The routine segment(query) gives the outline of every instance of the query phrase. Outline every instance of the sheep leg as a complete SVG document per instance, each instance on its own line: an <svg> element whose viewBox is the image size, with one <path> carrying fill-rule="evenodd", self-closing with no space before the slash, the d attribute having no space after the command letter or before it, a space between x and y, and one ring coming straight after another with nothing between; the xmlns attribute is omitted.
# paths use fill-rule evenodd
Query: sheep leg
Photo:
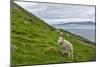
<svg viewBox="0 0 100 67"><path fill-rule="evenodd" d="M73 51L71 51L71 57L73 60Z"/></svg>
<svg viewBox="0 0 100 67"><path fill-rule="evenodd" d="M65 51L61 50L62 55L65 53L63 52Z"/></svg>
<svg viewBox="0 0 100 67"><path fill-rule="evenodd" d="M72 57L71 56L71 54L69 50L68 52L68 58Z"/></svg>
<svg viewBox="0 0 100 67"><path fill-rule="evenodd" d="M68 51L68 57L72 59L73 59L73 51Z"/></svg>

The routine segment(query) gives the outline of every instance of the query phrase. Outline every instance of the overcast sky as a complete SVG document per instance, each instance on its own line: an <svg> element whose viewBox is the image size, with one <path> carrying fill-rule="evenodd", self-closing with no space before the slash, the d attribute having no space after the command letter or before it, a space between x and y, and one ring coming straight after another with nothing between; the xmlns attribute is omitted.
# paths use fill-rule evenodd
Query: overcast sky
<svg viewBox="0 0 100 67"><path fill-rule="evenodd" d="M16 2L16 3L25 9L36 15L38 17L45 21L49 24L53 24L64 23L70 22L83 21L91 21L95 22L95 6L89 6L77 5L73 5L65 4L67 5L63 4L58 4L44 3L29 2Z"/></svg>

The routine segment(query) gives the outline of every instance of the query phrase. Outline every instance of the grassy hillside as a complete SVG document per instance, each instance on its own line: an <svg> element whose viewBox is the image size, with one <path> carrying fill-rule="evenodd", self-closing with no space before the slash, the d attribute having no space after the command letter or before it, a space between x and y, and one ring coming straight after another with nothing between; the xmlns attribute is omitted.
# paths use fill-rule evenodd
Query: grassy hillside
<svg viewBox="0 0 100 67"><path fill-rule="evenodd" d="M58 49L60 47L57 45L57 41L59 34L60 33L56 32L56 29L52 27L47 24L42 20L28 12L23 9L17 5L15 4L13 4L12 13L11 32L12 33L11 38L12 54L11 61L12 59L11 63L13 63L10 65L31 65L38 64L55 63L71 62L88 61L95 61L95 50L96 52L95 46L91 46L91 44L85 42L79 39L76 38L78 37L72 34L70 34L70 37L68 37L66 36L66 32L64 32L65 36L64 35L65 39L66 39L72 43L74 47L74 59L72 60L68 58L68 57L61 54L60 54L59 50L58 50L54 52L52 50L48 52L46 52L48 47L54 47Z"/></svg>

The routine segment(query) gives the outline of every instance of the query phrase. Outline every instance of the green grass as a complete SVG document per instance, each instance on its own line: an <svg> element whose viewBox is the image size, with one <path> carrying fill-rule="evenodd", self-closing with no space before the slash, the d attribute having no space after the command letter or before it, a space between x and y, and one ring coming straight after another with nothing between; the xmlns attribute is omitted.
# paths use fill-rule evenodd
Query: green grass
<svg viewBox="0 0 100 67"><path fill-rule="evenodd" d="M56 29L52 27L45 23L45 22L34 15L33 15L20 7L18 5L14 4L13 3L12 13L11 32L12 33L11 38L12 51L11 62L12 60L11 64L12 66L17 65L28 65L41 64L58 63L73 62L90 61L95 61L96 59L96 55L95 57L96 50L95 46L93 46L89 43L83 41L81 37L80 38L70 33L70 37L68 37L66 36L67 30L65 33L64 31L65 37L64 35L65 39L66 39L72 43L74 47L74 59L72 60L68 58L69 57L62 55L57 49L57 52L50 52L46 53L47 48L52 47L59 48L59 45L58 47L57 42L59 34L56 30ZM23 23L26 22L27 24Z"/></svg>

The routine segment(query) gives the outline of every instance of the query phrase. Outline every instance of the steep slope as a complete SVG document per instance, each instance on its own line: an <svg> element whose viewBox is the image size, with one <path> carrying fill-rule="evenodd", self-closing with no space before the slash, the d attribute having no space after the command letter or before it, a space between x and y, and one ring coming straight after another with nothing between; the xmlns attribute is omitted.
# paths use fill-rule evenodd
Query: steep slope
<svg viewBox="0 0 100 67"><path fill-rule="evenodd" d="M95 61L95 47L90 45L89 43L86 43L81 40L77 39L77 37L71 34L70 33L70 37L68 37L66 36L66 32L64 32L65 34L65 39L69 40L73 45L74 47L74 59L72 60L67 57L68 56L61 55L59 51L57 50L56 52L52 52L52 49L51 52L46 52L47 48L52 47L58 48L59 46L57 44L57 40L59 35L57 31L56 33L56 29L52 27L47 24L42 20L33 15L22 8L15 4L13 4L12 13L11 32L12 33L11 38L12 53L11 60L12 66L17 65L27 65L38 64L55 63L71 62L86 61Z"/></svg>

